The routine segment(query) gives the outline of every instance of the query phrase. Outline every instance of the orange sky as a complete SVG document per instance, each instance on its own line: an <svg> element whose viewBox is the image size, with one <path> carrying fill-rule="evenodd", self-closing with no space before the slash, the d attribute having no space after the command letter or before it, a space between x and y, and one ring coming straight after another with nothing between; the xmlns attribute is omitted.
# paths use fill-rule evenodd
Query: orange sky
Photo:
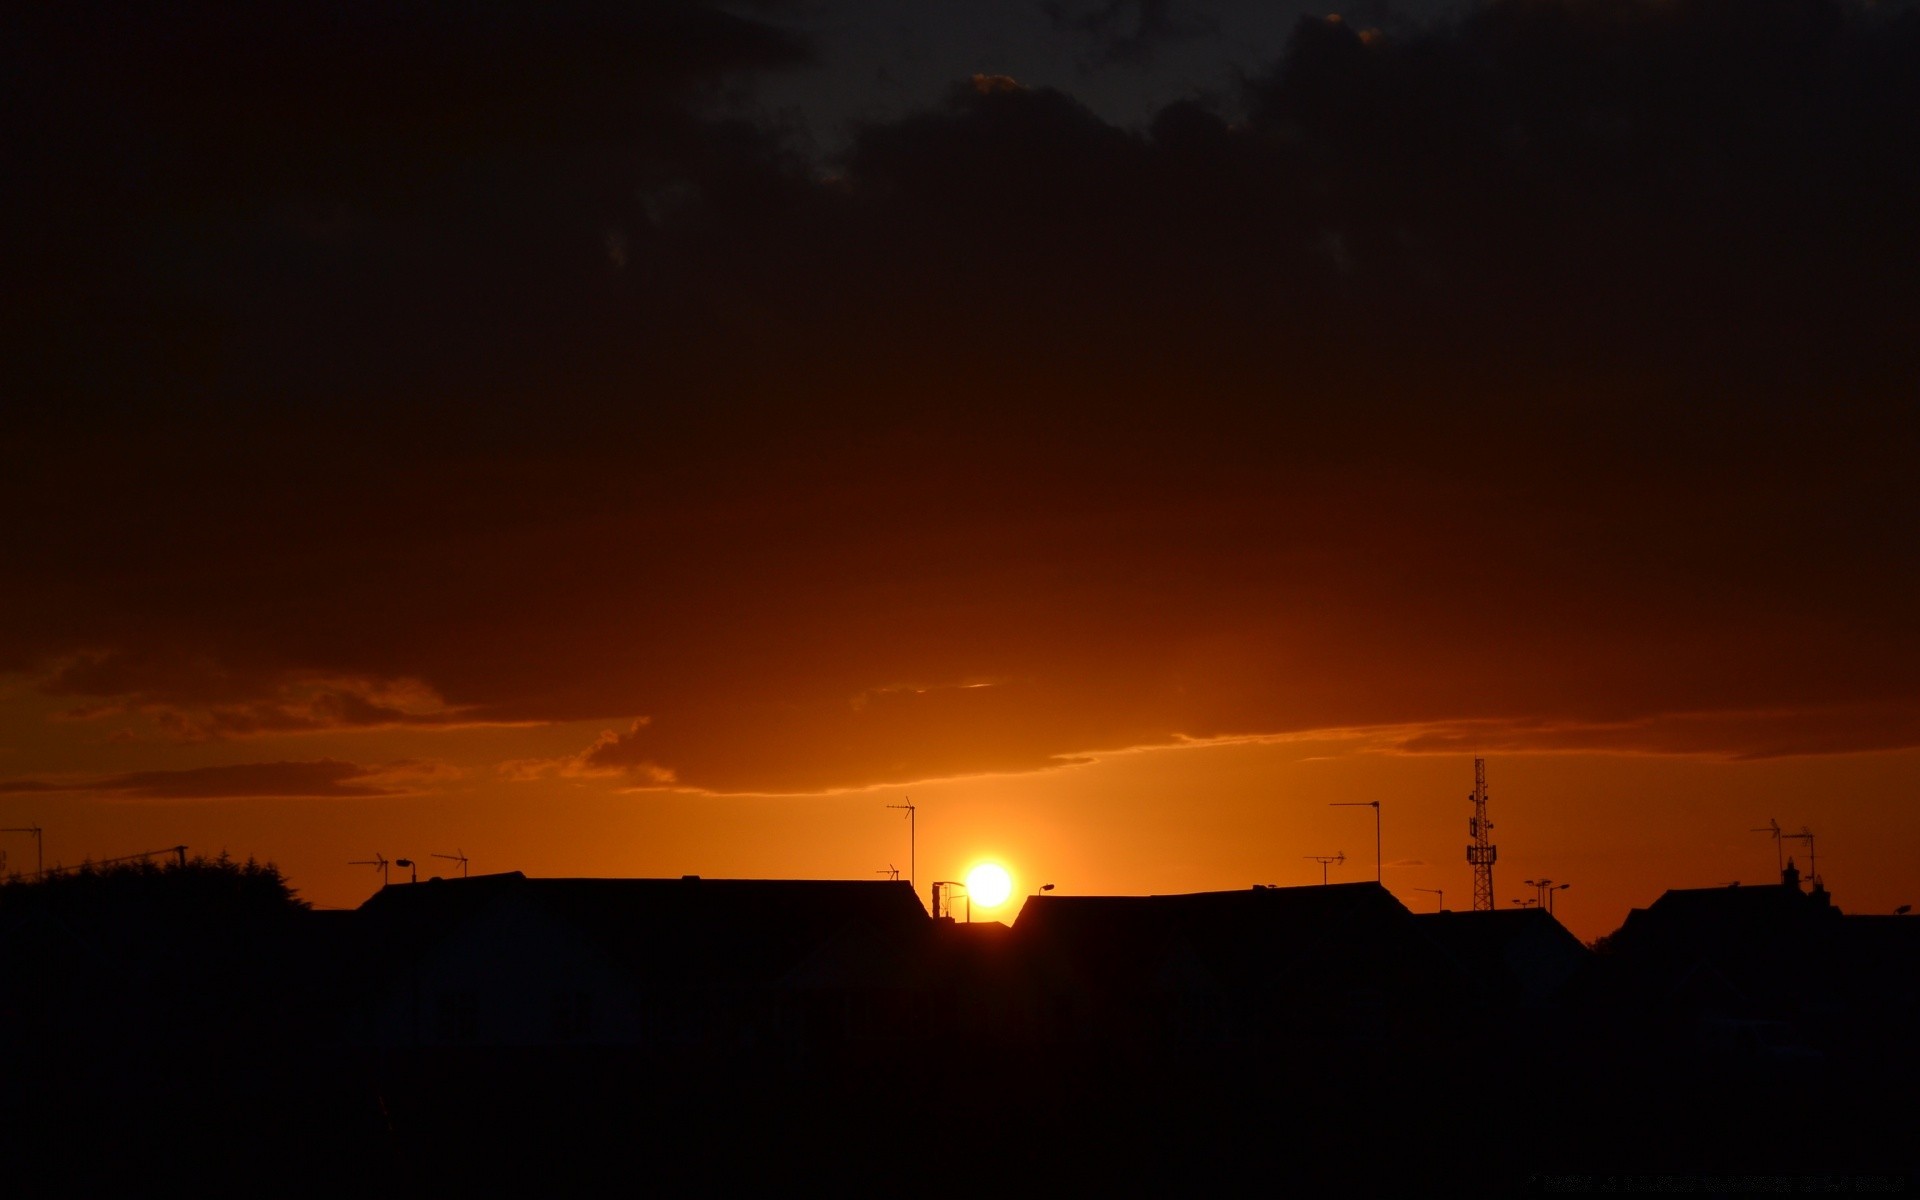
<svg viewBox="0 0 1920 1200"><path fill-rule="evenodd" d="M1346 854L1329 879L1362 880L1374 872L1371 810L1329 807L1331 801L1382 800L1386 886L1416 912L1434 908L1440 888L1449 907L1471 906L1471 874L1463 858L1473 769L1469 754L1403 752L1408 730L1389 729L1216 742L1098 754L1059 768L822 793L717 795L665 788L635 791L624 777L530 775L516 764L575 746L590 725L416 733L305 734L226 746L226 757L278 762L377 761L395 764L362 777L372 796L173 798L95 791L16 793L0 798L0 822L44 827L49 858L68 863L186 843L194 851L276 860L307 899L324 906L354 906L378 886L378 871L348 863L381 855L419 859L423 875L457 873L458 865L430 855L467 853L473 870L585 875L879 878L890 865L909 872L905 816L884 807L910 797L918 807L920 890L991 858L1014 873L1016 901L975 918L1012 920L1019 897L1051 881L1063 893L1147 893L1317 883L1321 867L1306 856ZM1749 831L1772 820L1817 833L1821 872L1846 911L1884 912L1915 899L1910 847L1920 843L1920 810L1910 802L1920 751L1747 760L1638 753L1492 754L1488 769L1501 905L1533 893L1521 881L1544 876L1573 885L1556 896L1556 914L1585 940L1609 931L1665 888L1773 879L1772 839ZM58 725L74 762L164 762L166 747L73 740L74 725ZM31 866L32 838L6 834L10 867ZM196 764L213 756L202 746L171 755ZM1787 846L1805 869L1804 848Z"/></svg>
<svg viewBox="0 0 1920 1200"><path fill-rule="evenodd" d="M1150 21L1152 6L1026 11L1061 40L1026 76L990 60L863 108L821 73L886 52L861 22L806 28L699 4L505 7L455 45L421 27L314 28L306 9L262 7L206 39L162 9L102 30L49 7L22 32L7 228L34 232L9 250L0 601L0 824L40 823L57 862L185 844L276 860L316 902L354 904L373 880L347 860L465 851L482 871L866 877L905 857L896 799L925 804L923 881L1000 855L1026 886L1127 893L1315 881L1310 855L1347 851L1342 879L1370 871L1367 814L1329 801L1382 800L1390 886L1414 907L1468 903L1464 818L1474 755L1489 757L1503 904L1533 875L1571 882L1561 915L1590 938L1666 887L1768 879L1774 854L1754 825L1811 826L1841 906L1871 912L1908 902L1920 712L1920 435L1912 389L1920 374L1920 42L1887 6L1788 2L1730 23L1711 2L1492 4L1441 26L1265 16L1215 75L1193 73L1225 24ZM777 76L794 110L752 100Z"/></svg>

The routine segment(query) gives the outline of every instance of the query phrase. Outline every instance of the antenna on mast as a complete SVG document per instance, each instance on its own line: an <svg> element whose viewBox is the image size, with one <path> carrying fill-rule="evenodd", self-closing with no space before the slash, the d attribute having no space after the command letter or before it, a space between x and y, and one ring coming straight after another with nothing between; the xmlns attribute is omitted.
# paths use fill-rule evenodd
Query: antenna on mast
<svg viewBox="0 0 1920 1200"><path fill-rule="evenodd" d="M468 877L468 857L457 848L456 853L452 855L436 853L431 854L432 857L458 862L461 867L463 880Z"/></svg>
<svg viewBox="0 0 1920 1200"><path fill-rule="evenodd" d="M881 870L876 870L875 873L887 876L890 881L899 881L899 870L890 863L888 868Z"/></svg>
<svg viewBox="0 0 1920 1200"><path fill-rule="evenodd" d="M1467 848L1467 859L1474 869L1474 911L1491 911L1495 908L1493 881L1493 866L1497 858L1497 847L1491 842L1489 836L1494 824L1486 816L1487 796L1485 760L1477 756L1474 761L1475 777L1475 789L1470 798L1474 804L1474 815L1469 821L1470 834L1475 839Z"/></svg>
<svg viewBox="0 0 1920 1200"><path fill-rule="evenodd" d="M1782 838L1805 841L1808 847L1809 861L1808 878L1815 890L1819 889L1822 885L1817 869L1817 856L1815 848L1815 835L1804 825L1798 834L1780 834Z"/></svg>
<svg viewBox="0 0 1920 1200"><path fill-rule="evenodd" d="M885 805L887 809L904 810L910 825L910 856L909 879L910 886L914 886L917 873L917 829L916 806L911 802L910 797L903 797L903 803L899 805Z"/></svg>
<svg viewBox="0 0 1920 1200"><path fill-rule="evenodd" d="M1444 893L1443 889L1435 888L1415 888L1411 890L1429 892L1436 895L1436 911L1446 912L1444 905Z"/></svg>
<svg viewBox="0 0 1920 1200"><path fill-rule="evenodd" d="M388 885L388 871L389 861L382 855L376 853L376 858L372 860L351 860L347 865L367 865L375 867L381 871L383 878L383 888Z"/></svg>
<svg viewBox="0 0 1920 1200"><path fill-rule="evenodd" d="M1783 850L1780 843L1783 836L1782 830L1776 819L1770 818L1768 827L1756 827L1750 830L1754 832L1769 832L1776 844L1777 873L1784 875L1784 861Z"/></svg>
<svg viewBox="0 0 1920 1200"><path fill-rule="evenodd" d="M1345 852L1341 851L1332 856L1307 855L1302 857L1317 862L1322 866L1323 876L1322 882L1324 887L1327 883L1327 872L1329 865L1339 865L1345 863Z"/></svg>

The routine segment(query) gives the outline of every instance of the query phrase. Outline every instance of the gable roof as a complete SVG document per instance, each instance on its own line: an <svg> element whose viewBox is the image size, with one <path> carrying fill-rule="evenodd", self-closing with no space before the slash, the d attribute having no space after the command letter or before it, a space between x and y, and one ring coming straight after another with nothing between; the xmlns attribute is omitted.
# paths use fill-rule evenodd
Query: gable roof
<svg viewBox="0 0 1920 1200"><path fill-rule="evenodd" d="M499 905L531 905L583 932L646 986L699 987L767 986L795 971L836 941L849 945L891 946L926 933L927 916L907 883L890 881L653 879L532 879L517 873L387 886L359 910L380 932L417 950Z"/></svg>
<svg viewBox="0 0 1920 1200"><path fill-rule="evenodd" d="M1521 1003L1533 1003L1547 998L1570 980L1591 960L1592 952L1546 910L1536 907L1477 911L1447 911L1414 915L1413 922L1427 935L1482 981L1493 995Z"/></svg>
<svg viewBox="0 0 1920 1200"><path fill-rule="evenodd" d="M1405 907L1379 884L1368 882L1137 897L1040 896L1030 899L1013 927L1016 938L1043 970L1072 974L1081 982L1134 987L1220 987L1254 991L1310 993L1331 984L1364 985L1421 976L1440 986L1470 984L1462 968L1419 933Z"/></svg>

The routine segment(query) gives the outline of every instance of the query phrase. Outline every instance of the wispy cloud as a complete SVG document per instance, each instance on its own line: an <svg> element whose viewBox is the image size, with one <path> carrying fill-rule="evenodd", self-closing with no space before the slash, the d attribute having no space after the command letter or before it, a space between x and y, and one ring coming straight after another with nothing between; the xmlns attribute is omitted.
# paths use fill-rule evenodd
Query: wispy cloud
<svg viewBox="0 0 1920 1200"><path fill-rule="evenodd" d="M458 777L458 770L445 764L406 761L370 766L325 759L314 761L289 761L235 764L171 770L151 770L101 776L0 779L0 794L82 794L92 797L132 800L174 800L389 797L414 793Z"/></svg>

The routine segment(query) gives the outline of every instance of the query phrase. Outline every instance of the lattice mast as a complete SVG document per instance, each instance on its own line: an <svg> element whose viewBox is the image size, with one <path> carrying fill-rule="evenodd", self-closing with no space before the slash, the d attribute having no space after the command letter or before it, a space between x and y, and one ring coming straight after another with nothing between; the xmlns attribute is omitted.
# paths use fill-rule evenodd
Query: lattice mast
<svg viewBox="0 0 1920 1200"><path fill-rule="evenodd" d="M1467 860L1472 865L1474 877L1473 911L1489 911L1494 910L1493 867L1497 857L1497 847L1489 840L1493 824L1487 817L1487 790L1484 758L1475 758L1475 788L1471 798L1474 804L1474 814L1469 821L1470 833L1474 840L1467 848Z"/></svg>

